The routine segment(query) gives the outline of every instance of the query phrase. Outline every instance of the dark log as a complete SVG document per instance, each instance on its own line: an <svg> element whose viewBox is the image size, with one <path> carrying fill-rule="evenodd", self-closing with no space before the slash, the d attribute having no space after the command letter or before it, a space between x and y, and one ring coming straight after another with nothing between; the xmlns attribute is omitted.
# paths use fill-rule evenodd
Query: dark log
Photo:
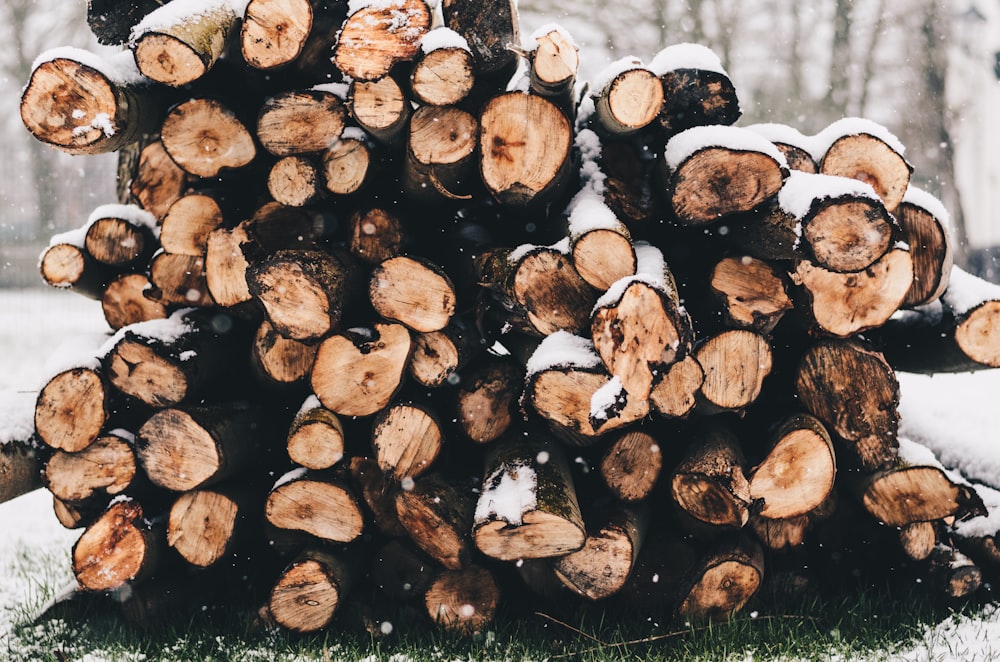
<svg viewBox="0 0 1000 662"><path fill-rule="evenodd" d="M425 593L424 600L426 612L436 624L448 631L464 635L479 633L485 627L491 623L500 602L501 592L499 583L493 573L483 566L471 565L465 568L457 570L447 570L439 573Z"/></svg>
<svg viewBox="0 0 1000 662"><path fill-rule="evenodd" d="M441 6L445 24L466 39L474 56L476 75L501 79L511 74L516 65L518 55L508 47L520 45L517 5L513 0L489 0L485 2L474 0L444 0Z"/></svg>
<svg viewBox="0 0 1000 662"><path fill-rule="evenodd" d="M330 624L356 580L357 571L350 560L320 548L311 548L304 551L282 572L270 594L267 605L271 617L281 626L294 632L305 633L321 630Z"/></svg>

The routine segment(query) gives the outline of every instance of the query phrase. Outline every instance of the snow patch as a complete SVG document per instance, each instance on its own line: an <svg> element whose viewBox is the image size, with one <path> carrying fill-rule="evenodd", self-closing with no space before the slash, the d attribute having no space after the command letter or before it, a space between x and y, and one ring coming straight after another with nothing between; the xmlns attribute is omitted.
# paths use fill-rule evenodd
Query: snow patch
<svg viewBox="0 0 1000 662"><path fill-rule="evenodd" d="M946 305L958 316L966 314L983 303L990 301L1000 301L1000 286L980 278L958 267L952 267L947 288L941 298Z"/></svg>
<svg viewBox="0 0 1000 662"><path fill-rule="evenodd" d="M697 152L712 147L719 147L735 151L754 151L770 156L783 168L788 168L787 161L784 156L773 143L757 133L743 128L721 125L694 127L681 132L671 138L665 147L665 156L668 167L675 171L685 160Z"/></svg>
<svg viewBox="0 0 1000 662"><path fill-rule="evenodd" d="M150 341L157 341L167 344L175 342L184 335L193 331L194 327L187 317L195 308L185 308L176 311L167 318L150 320L131 324L121 328L106 342L99 352L101 356L107 355L128 334Z"/></svg>
<svg viewBox="0 0 1000 662"><path fill-rule="evenodd" d="M34 414L36 399L33 393L26 394L4 391L0 391L0 446L17 442L28 442L34 433Z"/></svg>
<svg viewBox="0 0 1000 662"><path fill-rule="evenodd" d="M150 228L158 237L159 229L156 217L151 213L134 204L104 204L94 209L88 218L86 225L88 227L99 220L107 218L118 218L136 226Z"/></svg>
<svg viewBox="0 0 1000 662"><path fill-rule="evenodd" d="M760 123L743 127L758 134L772 142L784 144L801 149L809 153L814 162L821 160L824 152L814 136L806 136L797 129L788 125L777 123Z"/></svg>
<svg viewBox="0 0 1000 662"><path fill-rule="evenodd" d="M310 394L305 400L297 412L296 417L303 416L306 412L323 407L319 399L315 394Z"/></svg>
<svg viewBox="0 0 1000 662"><path fill-rule="evenodd" d="M173 0L168 3L149 13L138 23L131 30L129 42L130 47L134 47L135 43L145 35L151 33L168 31L175 26L196 22L202 17L220 11L228 11L235 18L244 16L249 0Z"/></svg>
<svg viewBox="0 0 1000 662"><path fill-rule="evenodd" d="M526 371L528 376L547 370L555 368L570 368L591 369L601 365L601 360L594 347L593 342L589 339L560 330L547 336L539 345L528 359L526 366Z"/></svg>
<svg viewBox="0 0 1000 662"><path fill-rule="evenodd" d="M537 508L537 477L533 468L526 463L516 463L499 468L484 480L484 488L478 500L474 517L477 523L495 519L499 519L516 526L523 524L523 515Z"/></svg>
<svg viewBox="0 0 1000 662"><path fill-rule="evenodd" d="M923 210L933 217L944 227L946 232L950 234L951 222L950 215L943 203L938 198L926 191L910 184L905 193L902 202L913 206Z"/></svg>
<svg viewBox="0 0 1000 662"><path fill-rule="evenodd" d="M141 74L135 62L133 54L129 49L108 57L83 49L74 47L57 47L43 52L33 61L32 70L37 69L41 64L59 59L66 59L76 62L97 72L113 83L120 85L146 84L152 82Z"/></svg>
<svg viewBox="0 0 1000 662"><path fill-rule="evenodd" d="M728 77L719 57L710 49L702 45L693 43L682 43L669 46L660 51L649 64L649 68L656 76L661 76L671 71L683 69L687 69L716 72Z"/></svg>
<svg viewBox="0 0 1000 662"><path fill-rule="evenodd" d="M642 61L636 56L629 55L613 62L606 66L597 73L591 81L591 94L596 95L600 95L607 86L621 74L627 71L644 68Z"/></svg>
<svg viewBox="0 0 1000 662"><path fill-rule="evenodd" d="M778 193L778 204L783 211L795 218L801 220L807 216L816 201L831 198L845 197L852 198L867 198L881 203L881 199L870 184L854 179L838 176L791 171Z"/></svg>
<svg viewBox="0 0 1000 662"><path fill-rule="evenodd" d="M98 333L82 333L75 336L68 338L57 346L46 359L41 382L38 386L43 386L54 377L64 372L76 369L82 369L95 371L100 369L102 357L106 354L103 347L108 339L108 334Z"/></svg>
<svg viewBox="0 0 1000 662"><path fill-rule="evenodd" d="M848 136L861 135L869 135L878 139L885 143L902 157L905 152L905 147L899 139L884 126L872 120L858 117L848 117L835 121L821 131L815 136L816 146L820 153L825 154L834 143L841 138Z"/></svg>
<svg viewBox="0 0 1000 662"><path fill-rule="evenodd" d="M549 246L545 246L527 243L522 244L515 248L509 253L508 258L509 263L513 265L517 264L529 254L536 251L551 250L566 255L570 255L570 242L568 237L564 237L563 239Z"/></svg>
<svg viewBox="0 0 1000 662"><path fill-rule="evenodd" d="M308 472L307 467L298 467L287 472L278 478L276 482L272 485L271 491L273 491L284 485L300 479Z"/></svg>
<svg viewBox="0 0 1000 662"><path fill-rule="evenodd" d="M634 246L637 267L635 275L621 278L612 284L604 294L599 297L592 310L592 315L599 309L615 305L619 302L628 287L634 283L639 282L644 283L658 290L663 291L667 289L666 280L667 266L662 253L657 247L645 242L636 242Z"/></svg>
<svg viewBox="0 0 1000 662"><path fill-rule="evenodd" d="M568 215L568 232L571 237L578 237L596 230L606 230L621 231L624 227L612 210L604 203L603 198L584 188L573 199L567 209Z"/></svg>
<svg viewBox="0 0 1000 662"><path fill-rule="evenodd" d="M591 398L590 409L590 418L594 421L607 421L609 417L621 404L626 395L620 377L616 375L594 392Z"/></svg>
<svg viewBox="0 0 1000 662"><path fill-rule="evenodd" d="M466 39L461 35L452 29L445 27L439 27L425 33L420 42L421 51L426 54L436 50L447 48L459 49L467 51L471 53L471 49Z"/></svg>

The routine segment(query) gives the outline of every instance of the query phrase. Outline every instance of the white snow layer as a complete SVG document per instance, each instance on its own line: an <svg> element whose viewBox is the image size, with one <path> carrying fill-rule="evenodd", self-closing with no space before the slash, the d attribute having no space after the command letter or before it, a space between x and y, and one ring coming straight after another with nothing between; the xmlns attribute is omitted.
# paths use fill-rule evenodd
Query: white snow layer
<svg viewBox="0 0 1000 662"><path fill-rule="evenodd" d="M87 226L91 225L99 220L107 218L114 218L124 220L132 225L149 228L158 234L159 229L156 217L151 213L134 204L106 204L96 207L87 219Z"/></svg>
<svg viewBox="0 0 1000 662"><path fill-rule="evenodd" d="M607 86L618 76L624 72L636 69L644 68L642 61L636 56L629 55L613 62L603 68L595 75L591 81L591 95L600 95Z"/></svg>
<svg viewBox="0 0 1000 662"><path fill-rule="evenodd" d="M272 491L275 490L284 485L300 479L307 473L307 467L297 467L287 472L278 478L271 488Z"/></svg>
<svg viewBox="0 0 1000 662"><path fill-rule="evenodd" d="M759 134L743 128L721 125L710 125L690 128L675 135L668 142L665 149L665 156L668 167L675 171L687 158L699 151L713 147L719 147L737 151L754 151L770 156L783 168L787 168L787 160L774 144Z"/></svg>
<svg viewBox="0 0 1000 662"><path fill-rule="evenodd" d="M909 185L904 195L902 202L924 210L935 219L944 227L946 232L950 232L951 220L950 215L943 203L936 197L928 192L913 185Z"/></svg>
<svg viewBox="0 0 1000 662"><path fill-rule="evenodd" d="M788 125L777 123L759 123L745 126L744 128L759 134L774 143L786 144L806 151L817 162L822 159L823 151L815 137L803 134L797 129Z"/></svg>
<svg viewBox="0 0 1000 662"><path fill-rule="evenodd" d="M140 72L136 64L132 52L128 50L106 57L84 49L73 47L58 47L44 51L32 63L32 71L43 63L59 59L65 59L73 61L95 70L112 82L121 85L131 85L150 82Z"/></svg>
<svg viewBox="0 0 1000 662"><path fill-rule="evenodd" d="M461 49L470 52L472 51L466 39L454 30L446 27L439 27L425 33L420 42L420 47L423 53L429 53L435 50L447 48Z"/></svg>
<svg viewBox="0 0 1000 662"><path fill-rule="evenodd" d="M348 17L360 11L368 9L375 11L385 10L400 7L400 0L351 0L348 4Z"/></svg>
<svg viewBox="0 0 1000 662"><path fill-rule="evenodd" d="M870 135L882 141L901 156L905 154L905 147L899 139L884 126L870 119L857 117L847 117L833 122L817 134L814 139L820 152L825 154L832 145L842 137L858 135Z"/></svg>
<svg viewBox="0 0 1000 662"><path fill-rule="evenodd" d="M517 246L508 254L508 261L514 266L530 253L536 251L551 250L566 255L570 254L570 241L568 237L565 237L554 244L547 246L538 245L528 243Z"/></svg>
<svg viewBox="0 0 1000 662"><path fill-rule="evenodd" d="M350 84L343 82L334 82L332 83L326 83L315 85L309 89L314 91L328 93L332 94L344 102L349 96Z"/></svg>
<svg viewBox="0 0 1000 662"><path fill-rule="evenodd" d="M201 17L220 10L230 12L234 18L243 17L250 0L173 0L167 4L161 6L148 14L131 29L129 43L133 46L144 34L167 31L173 27L179 25L197 20Z"/></svg>
<svg viewBox="0 0 1000 662"><path fill-rule="evenodd" d="M635 275L623 277L613 283L597 300L592 310L592 314L599 309L617 304L628 287L634 283L641 282L661 291L666 288L665 276L667 267L662 253L657 247L645 242L636 242L634 246L637 267Z"/></svg>
<svg viewBox="0 0 1000 662"><path fill-rule="evenodd" d="M967 520L955 522L954 529L958 535L969 538L992 537L1000 533L1000 490L981 484L975 484L974 488L987 510L987 515L974 517Z"/></svg>
<svg viewBox="0 0 1000 662"><path fill-rule="evenodd" d="M534 47L537 47L537 40L546 36L554 32L557 33L564 39L578 49L579 47L568 30L557 23L551 22L543 25L534 31L531 35L532 41L535 41Z"/></svg>
<svg viewBox="0 0 1000 662"><path fill-rule="evenodd" d="M574 143L581 160L580 174L582 194L583 190L587 190L596 195L603 196L605 189L606 176L600 168L599 161L602 151L602 146L599 136L590 128L578 131Z"/></svg>
<svg viewBox="0 0 1000 662"><path fill-rule="evenodd" d="M590 418L597 421L604 421L608 420L609 414L622 399L624 395L624 387L619 376L616 375L592 394L590 405Z"/></svg>
<svg viewBox="0 0 1000 662"><path fill-rule="evenodd" d="M34 393L19 393L7 391L0 391L0 446L15 442L27 442L34 433L34 412L36 401Z"/></svg>
<svg viewBox="0 0 1000 662"><path fill-rule="evenodd" d="M75 336L68 338L58 345L53 352L46 357L42 381L39 386L43 386L55 376L67 371L79 368L90 370L98 370L105 352L105 344L108 339L108 335L103 333L82 333Z"/></svg>
<svg viewBox="0 0 1000 662"><path fill-rule="evenodd" d="M603 198L584 188L578 193L567 207L568 217L568 230L570 237L579 237L595 230L606 230L623 231L627 236L627 231L614 213L604 202Z"/></svg>
<svg viewBox="0 0 1000 662"><path fill-rule="evenodd" d="M521 525L524 514L537 508L537 477L533 468L526 464L515 464L498 469L484 480L484 489L478 500L474 517L477 523L495 519L500 519L512 525Z"/></svg>
<svg viewBox="0 0 1000 662"><path fill-rule="evenodd" d="M554 368L578 368L589 369L601 365L601 360L594 347L593 343L590 339L574 335L568 332L560 330L547 336L538 346L529 358L526 365L526 371L528 376Z"/></svg>
<svg viewBox="0 0 1000 662"><path fill-rule="evenodd" d="M815 201L831 198L845 197L852 198L867 198L881 203L881 199L870 184L851 178L822 174L813 174L792 170L780 190L778 196L778 204L782 210L798 220L804 219L810 211Z"/></svg>
<svg viewBox="0 0 1000 662"><path fill-rule="evenodd" d="M985 302L990 301L1000 301L1000 286L969 273L958 267L952 267L947 288L941 298L945 304L957 315L963 315Z"/></svg>
<svg viewBox="0 0 1000 662"><path fill-rule="evenodd" d="M715 72L728 76L718 56L710 49L700 44L688 43L682 43L669 46L660 51L649 64L649 68L656 76L661 76L670 71L682 69L689 69Z"/></svg>
<svg viewBox="0 0 1000 662"><path fill-rule="evenodd" d="M176 311L167 318L150 320L131 324L121 328L107 341L100 351L101 356L107 355L125 336L127 332L138 337L152 341L158 341L169 344L174 342L184 335L192 331L193 327L186 316L195 309L185 308Z"/></svg>
<svg viewBox="0 0 1000 662"><path fill-rule="evenodd" d="M296 417L300 416L314 409L322 408L321 400L314 394L309 394L297 412Z"/></svg>

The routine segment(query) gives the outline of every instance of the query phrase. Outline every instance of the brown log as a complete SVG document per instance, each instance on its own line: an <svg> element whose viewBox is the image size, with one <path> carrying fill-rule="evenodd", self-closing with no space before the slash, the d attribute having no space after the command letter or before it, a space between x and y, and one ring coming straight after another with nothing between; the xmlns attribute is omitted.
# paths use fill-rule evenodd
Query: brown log
<svg viewBox="0 0 1000 662"><path fill-rule="evenodd" d="M374 158L372 148L366 134L360 128L348 127L341 136L324 150L321 155L321 168L323 184L328 192L337 195L349 195L358 191L372 178Z"/></svg>
<svg viewBox="0 0 1000 662"><path fill-rule="evenodd" d="M621 220L629 224L648 223L661 216L664 212L659 207L659 196L650 172L654 167L641 157L642 149L626 141L604 141L602 145L600 162L602 171L606 177L603 197L605 202ZM578 133L577 143L585 135L586 129Z"/></svg>
<svg viewBox="0 0 1000 662"><path fill-rule="evenodd" d="M414 331L424 333L441 330L446 327L455 312L456 298L455 287L443 270L428 261L405 256L397 256L379 263L373 271L369 281L369 298L376 312L387 320L399 322Z"/></svg>
<svg viewBox="0 0 1000 662"><path fill-rule="evenodd" d="M151 300L144 295L152 286L148 277L142 274L123 274L107 285L101 297L101 303L104 317L110 328L115 331L129 325L150 320L166 318L168 314L166 305L160 302Z"/></svg>
<svg viewBox="0 0 1000 662"><path fill-rule="evenodd" d="M685 591L678 610L679 614L687 618L702 620L708 619L720 621L728 618L735 612L739 611L758 590L764 577L764 557L759 545L746 538L722 541L699 562L687 584L690 588Z"/></svg>
<svg viewBox="0 0 1000 662"><path fill-rule="evenodd" d="M128 187L131 193L142 207L151 213L158 219L162 219L173 203L181 197L187 186L190 175L177 165L167 153L161 140L157 138L141 149L135 173L132 176Z"/></svg>
<svg viewBox="0 0 1000 662"><path fill-rule="evenodd" d="M718 261L713 268L708 283L709 292L718 301L725 325L737 328L744 328L768 335L794 305L789 295L790 282L786 274L771 263L749 256L729 256Z"/></svg>
<svg viewBox="0 0 1000 662"><path fill-rule="evenodd" d="M461 318L454 318L443 330L414 334L414 350L409 366L409 373L420 384L430 387L438 387L448 384L459 383L461 379L459 372L478 352L482 346L480 337L471 324L467 324Z"/></svg>
<svg viewBox="0 0 1000 662"><path fill-rule="evenodd" d="M257 119L256 134L262 146L273 155L282 157L325 150L341 136L345 126L346 110L342 101L335 93L316 88L308 90L295 90L282 92L267 99L262 106Z"/></svg>
<svg viewBox="0 0 1000 662"><path fill-rule="evenodd" d="M691 354L669 367L665 374L654 384L649 397L650 405L653 410L666 417L681 418L687 417L695 407L704 381L705 374L700 362Z"/></svg>
<svg viewBox="0 0 1000 662"><path fill-rule="evenodd" d="M664 102L658 121L669 137L692 127L712 125L731 125L740 117L741 111L736 91L727 73L722 67L718 57L707 48L688 44L671 45L658 53L650 63L649 68L660 77L663 88Z"/></svg>
<svg viewBox="0 0 1000 662"><path fill-rule="evenodd" d="M251 293L263 306L273 326L281 334L294 340L311 341L324 337L338 328L345 306L349 302L356 276L354 266L346 254L317 250L302 250L289 249L276 252L247 270L247 282Z"/></svg>
<svg viewBox="0 0 1000 662"><path fill-rule="evenodd" d="M517 6L513 0L489 0L485 2L474 0L444 0L441 6L445 24L464 38L472 49L476 73L483 76L501 78L512 73L517 61L517 56L508 45L520 45L520 39Z"/></svg>
<svg viewBox="0 0 1000 662"><path fill-rule="evenodd" d="M634 59L625 67L620 67L621 63L612 64L614 75L598 89L594 89L596 116L602 128L612 136L625 136L634 134L656 121L664 107L664 87L657 75L642 65L638 59Z"/></svg>
<svg viewBox="0 0 1000 662"><path fill-rule="evenodd" d="M155 301L168 305L176 305L208 308L215 304L208 287L204 256L181 255L164 252L159 252L152 257L149 266L150 280L152 285L146 294Z"/></svg>
<svg viewBox="0 0 1000 662"><path fill-rule="evenodd" d="M957 550L942 544L938 544L927 559L928 571L932 578L934 584L945 598L953 600L967 598L976 593L983 584L983 575L979 567L969 558Z"/></svg>
<svg viewBox="0 0 1000 662"><path fill-rule="evenodd" d="M313 26L313 10L311 0L250 0L246 7L241 27L240 38L241 53L245 62L256 69L267 70L279 68L290 64L302 53Z"/></svg>
<svg viewBox="0 0 1000 662"><path fill-rule="evenodd" d="M586 537L585 530L567 462L560 447L535 433L526 437L509 436L492 446L484 474L483 487L477 503L472 531L476 547L487 556L503 560L512 560L561 556L582 548Z"/></svg>
<svg viewBox="0 0 1000 662"><path fill-rule="evenodd" d="M32 491L42 486L42 464L35 449L24 440L6 439L6 443L0 444L0 503L5 503L17 497Z"/></svg>
<svg viewBox="0 0 1000 662"><path fill-rule="evenodd" d="M772 142L785 157L791 170L814 174L818 174L819 166L815 157L815 138L803 134L792 126L776 123L752 124L746 127L758 133Z"/></svg>
<svg viewBox="0 0 1000 662"><path fill-rule="evenodd" d="M905 307L922 306L936 300L943 294L948 285L953 265L952 238L949 229L949 215L941 202L929 194L911 185L907 190L900 205L894 212L902 229L903 240L909 247L914 265L913 283L903 303Z"/></svg>
<svg viewBox="0 0 1000 662"><path fill-rule="evenodd" d="M636 564L639 552L646 536L649 515L645 508L618 507L599 517L588 526L587 535L583 548L554 560L553 569L560 581L578 595L593 601L605 599L621 590Z"/></svg>
<svg viewBox="0 0 1000 662"><path fill-rule="evenodd" d="M276 202L292 207L303 207L320 201L325 193L321 167L316 159L305 155L294 155L281 158L272 166L268 174L267 184L268 192Z"/></svg>
<svg viewBox="0 0 1000 662"><path fill-rule="evenodd" d="M795 414L780 422L769 438L769 449L765 458L749 472L750 497L755 501L762 500L760 515L773 519L787 519L806 514L816 508L828 498L833 486L836 475L836 459L832 442L826 429L818 419L806 414Z"/></svg>
<svg viewBox="0 0 1000 662"><path fill-rule="evenodd" d="M87 253L98 262L111 266L117 269L134 271L143 269L157 246L153 231L156 227L156 220L153 215L134 205L101 205L92 212L87 223L84 243Z"/></svg>
<svg viewBox="0 0 1000 662"><path fill-rule="evenodd" d="M396 63L413 60L417 56L421 39L430 28L431 16L429 8L424 0L393 0L389 2L364 5L347 18L334 51L333 59L338 69L351 79L361 81L371 81L386 76Z"/></svg>
<svg viewBox="0 0 1000 662"><path fill-rule="evenodd" d="M161 140L166 151L172 160L187 173L199 177L216 177L225 169L241 168L252 162L256 156L256 147L251 133L233 111L215 99L203 98L193 98L171 108L164 120L160 132Z"/></svg>
<svg viewBox="0 0 1000 662"><path fill-rule="evenodd" d="M607 290L618 280L635 274L637 266L636 254L628 229L598 197L581 193L570 203L567 232L570 242L573 263L581 278L594 288L603 291Z"/></svg>
<svg viewBox="0 0 1000 662"><path fill-rule="evenodd" d="M59 523L66 529L71 530L87 528L99 518L103 512L103 507L98 507L93 503L87 503L75 504L63 501L53 496L53 513Z"/></svg>
<svg viewBox="0 0 1000 662"><path fill-rule="evenodd" d="M241 247L251 241L245 224L241 224L231 230L220 228L212 231L207 238L204 269L208 290L217 305L228 308L240 305L253 299L246 281L246 272L250 265Z"/></svg>
<svg viewBox="0 0 1000 662"><path fill-rule="evenodd" d="M870 121L860 125L856 119L847 118L834 123L824 129L818 137L827 147L820 163L820 173L836 175L860 180L869 183L883 200L886 209L893 210L899 206L907 189L913 168L904 158L901 145L882 127Z"/></svg>
<svg viewBox="0 0 1000 662"><path fill-rule="evenodd" d="M195 81L205 75L222 55L227 41L239 18L231 3L219 2L209 4L190 2L185 5L183 0L179 1L191 10L186 13L179 12L177 7L161 8L150 13L132 29L130 44L139 71L147 78L174 87L179 87Z"/></svg>
<svg viewBox="0 0 1000 662"><path fill-rule="evenodd" d="M371 514L367 521L373 522L379 531L389 536L402 537L407 535L407 531L399 521L396 505L396 494L400 488L399 482L382 472L375 460L366 457L352 456L346 462L352 478L366 505Z"/></svg>
<svg viewBox="0 0 1000 662"><path fill-rule="evenodd" d="M412 93L415 100L422 104L437 106L445 106L457 104L467 97L475 84L474 63L472 53L462 38L448 28L438 27L425 34L420 53L415 61L409 80ZM449 33L440 31L449 29Z"/></svg>
<svg viewBox="0 0 1000 662"><path fill-rule="evenodd" d="M735 411L745 408L756 400L762 390L764 378L770 374L773 363L773 353L768 340L758 333L744 329L725 330L704 340L695 350L694 355L704 372L704 377L699 396L699 404L704 408L723 411Z"/></svg>
<svg viewBox="0 0 1000 662"><path fill-rule="evenodd" d="M781 190L787 171L784 159L772 144L751 131L733 127L705 127L697 126L676 135L667 143L663 187L677 221L685 225L704 225L728 216L750 211L777 194ZM727 142L740 147L728 147Z"/></svg>
<svg viewBox="0 0 1000 662"><path fill-rule="evenodd" d="M166 539L169 546L175 550L191 565L202 568L213 566L226 557L233 555L247 524L259 511L259 505L247 494L234 486L196 489L181 494L171 506L168 518Z"/></svg>
<svg viewBox="0 0 1000 662"><path fill-rule="evenodd" d="M914 560L921 561L926 559L930 556L938 542L938 528L937 523L928 521L920 521L902 526L899 531L900 546L906 556Z"/></svg>
<svg viewBox="0 0 1000 662"><path fill-rule="evenodd" d="M739 440L730 429L718 422L707 422L692 432L690 445L686 454L672 474L671 481L671 491L674 501L680 509L698 521L718 527L741 528L748 522L751 502L750 486L745 473L745 459Z"/></svg>
<svg viewBox="0 0 1000 662"><path fill-rule="evenodd" d="M842 442L850 462L870 471L894 461L897 449L899 386L894 373L882 355L861 342L854 340L829 340L817 342L806 350L797 367L795 389L801 403L827 426L829 432Z"/></svg>
<svg viewBox="0 0 1000 662"><path fill-rule="evenodd" d="M406 328L401 324L377 324L371 329L352 329L329 337L320 344L311 375L312 388L324 406L338 414L346 416L368 416L386 407L400 386L405 368L412 350L412 339Z"/></svg>
<svg viewBox="0 0 1000 662"><path fill-rule="evenodd" d="M63 501L75 503L93 501L99 497L115 497L140 481L139 471L131 435L119 430L99 437L85 448L77 452L56 451L45 464L43 478L47 489L57 498Z"/></svg>
<svg viewBox="0 0 1000 662"><path fill-rule="evenodd" d="M467 192L477 178L475 172L475 157L479 127L476 118L469 113L454 106L422 106L415 111L410 120L407 144L407 157L403 182L404 190L412 196L424 199L467 199L471 196Z"/></svg>
<svg viewBox="0 0 1000 662"><path fill-rule="evenodd" d="M659 477L663 463L663 453L655 436L641 430L636 430L617 434L608 445L600 464L601 477L613 496L624 502L636 502L644 500L652 491Z"/></svg>
<svg viewBox="0 0 1000 662"><path fill-rule="evenodd" d="M429 556L449 570L458 570L468 565L471 552L471 543L469 533L475 508L475 500L470 492L453 487L438 474L417 477L412 483L404 484L403 489L396 493L395 501L398 520L414 543Z"/></svg>
<svg viewBox="0 0 1000 662"><path fill-rule="evenodd" d="M373 421L372 445L380 470L399 481L415 478L427 472L441 451L444 440L440 422L428 407L412 402L401 402L392 404L380 411Z"/></svg>
<svg viewBox="0 0 1000 662"><path fill-rule="evenodd" d="M574 88L579 67L579 56L578 49L569 33L561 28L554 28L532 35L537 45L528 53L529 87L532 93L550 98L562 108L571 110L575 101Z"/></svg>
<svg viewBox="0 0 1000 662"><path fill-rule="evenodd" d="M458 421L464 434L476 443L485 444L500 438L509 428L515 417L516 407L524 386L524 372L522 367L512 360L496 359L492 358L463 374L457 399Z"/></svg>
<svg viewBox="0 0 1000 662"><path fill-rule="evenodd" d="M304 532L323 540L342 543L350 542L361 536L364 526L364 520L356 497L342 481L325 474L310 473L303 469L296 469L279 479L268 495L265 507L265 515L269 523L278 528Z"/></svg>
<svg viewBox="0 0 1000 662"><path fill-rule="evenodd" d="M147 134L155 133L159 116L157 95L143 79L131 60L131 53L121 53L108 59L81 49L49 51L38 59L21 97L20 108L22 123L35 138L58 149L73 154L95 154L115 151Z"/></svg>
<svg viewBox="0 0 1000 662"><path fill-rule="evenodd" d="M375 265L399 255L402 251L405 238L405 230L399 216L391 210L381 206L365 207L353 213L348 222L348 250L352 255L366 264Z"/></svg>
<svg viewBox="0 0 1000 662"><path fill-rule="evenodd" d="M403 133L411 114L411 107L406 95L399 83L392 76L384 76L373 81L352 81L350 95L352 116L361 128L381 143L394 143Z"/></svg>
<svg viewBox="0 0 1000 662"><path fill-rule="evenodd" d="M95 363L95 365L70 368L55 375L43 386L36 400L34 424L38 436L48 447L69 452L79 452L95 441L111 415L113 391L107 375Z"/></svg>
<svg viewBox="0 0 1000 662"><path fill-rule="evenodd" d="M90 256L84 245L82 236L74 236L65 234L52 237L50 245L43 251L39 261L39 268L42 279L53 288L66 289L92 299L99 299L109 283L115 276L115 271L106 265L102 265Z"/></svg>
<svg viewBox="0 0 1000 662"><path fill-rule="evenodd" d="M161 523L154 525L147 517L140 503L125 496L113 501L99 518L87 528L73 547L72 554L73 571L80 587L87 591L106 591L120 587L129 582L138 582L154 572L162 555L165 541Z"/></svg>
<svg viewBox="0 0 1000 662"><path fill-rule="evenodd" d="M757 538L767 549L775 551L786 551L799 546L805 542L807 533L813 523L809 514L792 516L787 518L770 518L757 514L750 517L749 526L754 532Z"/></svg>
<svg viewBox="0 0 1000 662"><path fill-rule="evenodd" d="M448 631L465 635L477 633L492 622L500 601L501 593L500 586L494 574L482 566L471 565L465 568L457 570L447 570L439 573L425 593L424 600L426 612L436 624Z"/></svg>
<svg viewBox="0 0 1000 662"><path fill-rule="evenodd" d="M164 250L170 253L195 256L202 256L206 253L209 234L224 224L223 204L219 197L210 193L192 192L177 199L168 209L162 218L160 233L160 244Z"/></svg>
<svg viewBox="0 0 1000 662"><path fill-rule="evenodd" d="M845 338L883 325L901 306L913 280L913 262L909 251L896 245L866 270L855 273L836 273L806 261L799 261L791 275L793 283L799 287L799 294L793 298L813 329L822 334Z"/></svg>
<svg viewBox="0 0 1000 662"><path fill-rule="evenodd" d="M349 560L319 548L308 548L282 571L271 592L267 604L270 615L283 628L300 633L315 632L328 626L356 581L356 571Z"/></svg>
<svg viewBox="0 0 1000 662"><path fill-rule="evenodd" d="M489 192L500 204L519 207L534 203L540 204L554 197L568 181L573 132L569 120L557 106L543 97L517 92L511 92L492 97L480 114L480 173Z"/></svg>
<svg viewBox="0 0 1000 662"><path fill-rule="evenodd" d="M255 460L265 430L261 413L244 404L224 404L220 405L161 409L144 423L137 434L136 448L142 468L154 484L165 489L181 492L212 485L238 473Z"/></svg>
<svg viewBox="0 0 1000 662"><path fill-rule="evenodd" d="M304 381L308 377L314 361L317 347L300 341L283 337L277 332L269 321L265 320L257 328L251 348L251 356L254 366L265 379L275 384L286 385Z"/></svg>
<svg viewBox="0 0 1000 662"><path fill-rule="evenodd" d="M297 464L313 470L326 469L341 461L344 457L345 439L343 426L336 414L323 407L315 396L310 396L303 404L291 423L287 437L287 448L290 459Z"/></svg>

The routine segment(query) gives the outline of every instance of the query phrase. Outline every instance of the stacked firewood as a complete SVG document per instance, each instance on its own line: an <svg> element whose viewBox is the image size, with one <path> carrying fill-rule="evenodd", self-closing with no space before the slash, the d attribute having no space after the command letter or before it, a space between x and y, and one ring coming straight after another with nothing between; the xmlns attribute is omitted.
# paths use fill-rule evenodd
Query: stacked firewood
<svg viewBox="0 0 1000 662"><path fill-rule="evenodd" d="M104 42L128 45L116 56L59 48L39 57L21 100L22 120L34 137L74 155L119 151L120 201L98 207L81 229L54 237L39 261L45 282L99 300L114 334L60 361L38 394L32 437L4 447L2 498L42 485L52 492L59 521L84 530L71 555L80 590L111 593L141 620L186 602L199 605L251 583L267 617L291 631L314 631L347 610L377 630L384 605L411 604L448 629L477 630L490 621L500 600L529 595L667 607L689 618L726 617L766 586L791 585L876 539L882 558L906 559L950 598L971 595L1000 560L985 518L989 511L976 488L898 432L896 368L929 372L1000 367L1000 289L952 267L947 213L934 197L910 185L911 169L895 136L873 122L849 117L810 137L778 124L740 127L737 91L713 52L692 44L670 45L646 63L632 57L613 63L587 85L576 80L580 57L569 33L551 24L522 43L513 1L447 0L432 8L423 1L185 0L128 3L109 13L93 0L90 25Z"/></svg>

